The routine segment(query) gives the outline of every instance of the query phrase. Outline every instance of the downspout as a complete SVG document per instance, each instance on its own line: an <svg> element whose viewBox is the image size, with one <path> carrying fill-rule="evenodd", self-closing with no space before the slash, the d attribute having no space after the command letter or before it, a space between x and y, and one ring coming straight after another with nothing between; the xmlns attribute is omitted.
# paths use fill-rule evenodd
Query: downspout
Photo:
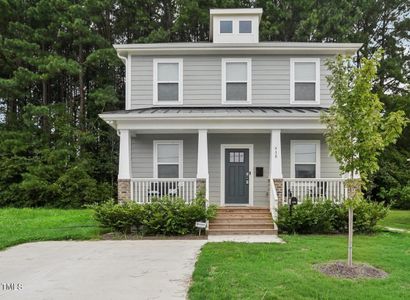
<svg viewBox="0 0 410 300"><path fill-rule="evenodd" d="M130 108L130 83L130 62L131 62L129 53L127 56L125 56L121 55L120 52L117 52L117 55L125 65L125 110L131 109Z"/></svg>

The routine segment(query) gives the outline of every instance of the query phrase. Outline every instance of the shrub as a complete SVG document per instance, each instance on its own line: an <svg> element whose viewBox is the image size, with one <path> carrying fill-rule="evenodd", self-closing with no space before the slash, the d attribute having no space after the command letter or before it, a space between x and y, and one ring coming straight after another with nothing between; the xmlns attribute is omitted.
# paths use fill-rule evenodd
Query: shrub
<svg viewBox="0 0 410 300"><path fill-rule="evenodd" d="M293 207L291 216L288 204L279 208L277 224L280 231L291 233L344 233L348 231L348 205L335 203L330 200L327 200L313 203L310 199L307 199L300 204ZM356 232L367 233L374 232L378 221L384 218L387 214L388 208L384 207L383 203L374 203L363 200L357 203L354 212L354 229Z"/></svg>
<svg viewBox="0 0 410 300"><path fill-rule="evenodd" d="M207 208L205 204L206 202L204 198L198 197L188 204L182 199L175 199L165 197L157 199L153 199L151 203L141 204L133 202L128 202L121 204L115 204L112 200L102 204L98 204L91 206L95 212L95 218L102 226L110 228L115 231L123 233L129 233L133 231L140 234L147 235L154 235L158 234L165 235L183 235L197 232L195 226L195 222L200 221L205 221L214 218L216 214L216 207L211 205Z"/></svg>

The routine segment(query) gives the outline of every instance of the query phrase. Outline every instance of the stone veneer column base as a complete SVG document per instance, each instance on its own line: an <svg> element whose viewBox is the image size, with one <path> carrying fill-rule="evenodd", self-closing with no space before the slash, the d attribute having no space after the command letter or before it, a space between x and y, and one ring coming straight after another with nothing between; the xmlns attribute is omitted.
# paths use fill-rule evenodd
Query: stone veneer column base
<svg viewBox="0 0 410 300"><path fill-rule="evenodd" d="M118 179L118 200L120 203L131 200L131 181L128 179Z"/></svg>
<svg viewBox="0 0 410 300"><path fill-rule="evenodd" d="M278 207L282 206L283 204L283 192L284 180L282 179L273 179L273 181L276 191L278 198Z"/></svg>
<svg viewBox="0 0 410 300"><path fill-rule="evenodd" d="M206 193L206 179L204 178L197 178L196 181L196 191L197 195L199 194L205 197Z"/></svg>

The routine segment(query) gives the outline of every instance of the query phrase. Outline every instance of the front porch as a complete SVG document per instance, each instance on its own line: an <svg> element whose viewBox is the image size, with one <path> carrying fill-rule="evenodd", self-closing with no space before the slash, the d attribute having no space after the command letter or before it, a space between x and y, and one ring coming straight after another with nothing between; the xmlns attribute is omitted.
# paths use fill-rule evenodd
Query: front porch
<svg viewBox="0 0 410 300"><path fill-rule="evenodd" d="M248 206L269 208L273 214L278 206L289 201L290 197L296 197L299 203L307 198L318 199L331 199L341 202L346 196L346 190L344 186L344 179L340 177L337 163L329 154L323 135L320 131L288 130L231 131L230 133L217 130L182 130L177 134L164 131L137 131L120 129L119 201L131 200L140 203L150 202L153 198L165 196L182 198L189 202L193 200L200 188L204 191L208 203L220 206ZM294 178L303 176L307 178Z"/></svg>

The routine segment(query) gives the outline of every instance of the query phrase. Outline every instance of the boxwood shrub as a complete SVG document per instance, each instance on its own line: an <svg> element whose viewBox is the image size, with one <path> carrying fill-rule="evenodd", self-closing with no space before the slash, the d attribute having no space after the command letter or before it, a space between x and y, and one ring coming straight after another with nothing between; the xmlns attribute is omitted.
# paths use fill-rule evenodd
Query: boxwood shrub
<svg viewBox="0 0 410 300"><path fill-rule="evenodd" d="M307 199L300 204L293 206L291 215L289 206L285 205L279 208L277 224L281 232L306 234L319 233L344 233L348 231L348 208L346 204L335 203L331 200L327 200L316 202ZM375 231L377 222L386 216L389 208L385 207L383 203L370 202L363 200L358 203L354 210L354 231L362 233L371 233Z"/></svg>
<svg viewBox="0 0 410 300"><path fill-rule="evenodd" d="M181 235L198 233L194 222L210 220L216 216L216 206L212 205L206 207L204 197L198 197L190 203L186 203L183 199L164 197L163 198L153 199L151 203L139 204L131 201L118 204L111 201L91 206L94 211L95 219L99 222L101 226L109 228L114 231L127 234L132 232L143 235Z"/></svg>

